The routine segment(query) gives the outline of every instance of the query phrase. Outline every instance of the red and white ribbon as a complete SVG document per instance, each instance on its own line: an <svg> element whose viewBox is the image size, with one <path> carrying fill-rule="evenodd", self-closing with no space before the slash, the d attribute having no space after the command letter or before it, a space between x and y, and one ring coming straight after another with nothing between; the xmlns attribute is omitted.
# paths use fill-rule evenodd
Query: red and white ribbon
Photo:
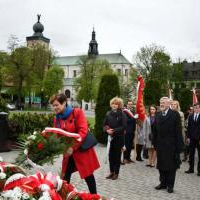
<svg viewBox="0 0 200 200"><path fill-rule="evenodd" d="M42 131L42 133L49 132L54 133L60 135L62 135L68 137L74 138L78 141L81 142L82 139L80 135L76 133L73 133L65 131L59 128L46 127L45 130Z"/></svg>

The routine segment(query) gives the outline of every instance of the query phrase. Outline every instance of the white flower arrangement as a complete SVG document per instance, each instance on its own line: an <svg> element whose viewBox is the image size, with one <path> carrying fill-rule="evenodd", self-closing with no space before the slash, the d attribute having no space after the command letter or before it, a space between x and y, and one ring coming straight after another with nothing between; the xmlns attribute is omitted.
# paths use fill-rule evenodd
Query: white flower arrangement
<svg viewBox="0 0 200 200"><path fill-rule="evenodd" d="M28 155L28 149L25 149L24 152L25 155Z"/></svg>
<svg viewBox="0 0 200 200"><path fill-rule="evenodd" d="M6 179L6 174L4 172L0 172L0 180Z"/></svg>
<svg viewBox="0 0 200 200"><path fill-rule="evenodd" d="M3 158L1 156L0 158L0 162L3 162Z"/></svg>
<svg viewBox="0 0 200 200"><path fill-rule="evenodd" d="M28 137L28 140L35 140L36 139L36 135L32 135Z"/></svg>

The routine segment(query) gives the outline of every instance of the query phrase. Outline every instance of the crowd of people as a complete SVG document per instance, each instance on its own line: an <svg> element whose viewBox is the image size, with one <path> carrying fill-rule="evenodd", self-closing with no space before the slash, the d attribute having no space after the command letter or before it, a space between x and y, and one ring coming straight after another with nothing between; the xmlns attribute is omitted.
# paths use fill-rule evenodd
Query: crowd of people
<svg viewBox="0 0 200 200"><path fill-rule="evenodd" d="M197 148L199 160L197 167L197 175L200 176L200 107L198 103L192 106L185 116L180 108L179 101L171 100L167 97L161 97L159 106L151 105L147 110L144 120L140 120L134 110L134 106L132 101L128 100L126 108L124 107L122 98L116 97L110 100L111 110L106 113L102 128L103 134L107 134L108 138L107 148L110 172L105 179L117 180L119 176L121 165L133 163L138 161L142 163L145 151L147 158L146 166L152 168L156 166L159 172L159 177L160 183L154 188L158 190L165 189L172 194L175 182L176 170L180 167L181 161L189 161L189 168L185 173L189 174L194 172L194 159L195 151ZM93 174L100 166L99 162L93 147L90 145L83 152L80 147L83 143L79 142L68 148L63 156L62 169L62 178L69 183L73 172L78 171L81 178L86 180L90 193L95 194L97 193L95 178ZM62 129L66 131L76 133L80 135L83 141L88 140L88 144L93 141L88 135L88 124L82 110L78 108L71 108L67 103L67 97L63 94L56 94L51 99L51 103L55 111L56 115L54 119L54 126ZM181 152L184 152L182 160L180 157ZM132 149L134 149L134 157L132 154Z"/></svg>
<svg viewBox="0 0 200 200"><path fill-rule="evenodd" d="M128 100L127 105L124 109L122 99L115 97L110 102L111 111L106 114L103 126L104 131L108 134L108 156L109 158L110 174L105 178L115 180L118 178L120 169L120 163L122 165L136 162L137 161L141 162L145 156L147 156L146 167L154 167L156 166L159 172L159 177L160 183L154 188L158 190L163 189L167 189L167 192L173 193L176 171L180 166L181 162L188 161L189 163L189 169L184 173L194 173L194 159L195 151L197 148L199 160L197 167L197 175L200 176L200 116L199 118L200 109L199 104L193 105L185 115L180 108L179 102L175 100L171 100L167 97L161 97L159 106L151 105L147 110L145 120L140 120L134 110L133 104L132 100ZM131 151L134 147L135 153L131 158ZM183 151L183 157L181 158L182 154ZM136 161L133 160L134 156Z"/></svg>

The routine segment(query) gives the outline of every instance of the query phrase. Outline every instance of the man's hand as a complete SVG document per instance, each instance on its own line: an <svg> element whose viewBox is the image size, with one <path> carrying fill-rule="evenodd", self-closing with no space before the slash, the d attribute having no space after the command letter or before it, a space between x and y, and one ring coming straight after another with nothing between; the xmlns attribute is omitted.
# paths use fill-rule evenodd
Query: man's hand
<svg viewBox="0 0 200 200"><path fill-rule="evenodd" d="M186 140L187 144L190 144L190 138L187 138Z"/></svg>

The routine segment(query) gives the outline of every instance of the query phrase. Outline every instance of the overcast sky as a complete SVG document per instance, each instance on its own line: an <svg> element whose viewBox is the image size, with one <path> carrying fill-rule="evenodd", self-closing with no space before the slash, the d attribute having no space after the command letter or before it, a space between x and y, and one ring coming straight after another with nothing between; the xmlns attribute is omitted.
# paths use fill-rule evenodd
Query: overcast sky
<svg viewBox="0 0 200 200"><path fill-rule="evenodd" d="M37 14L41 14L41 22L44 26L44 36L51 39L50 43L54 50L56 50L60 56L79 55L88 52L88 44L91 39L91 34L93 26L95 27L96 37L99 47L99 53L117 53L121 50L124 56L132 62L132 57L142 46L154 43L165 47L167 52L170 54L174 61L178 58L199 61L200 57L200 0L0 0L0 50L7 50L7 42L10 35L13 34L17 36L21 42L25 42L26 36L31 36L33 33L32 27L37 20Z"/></svg>

